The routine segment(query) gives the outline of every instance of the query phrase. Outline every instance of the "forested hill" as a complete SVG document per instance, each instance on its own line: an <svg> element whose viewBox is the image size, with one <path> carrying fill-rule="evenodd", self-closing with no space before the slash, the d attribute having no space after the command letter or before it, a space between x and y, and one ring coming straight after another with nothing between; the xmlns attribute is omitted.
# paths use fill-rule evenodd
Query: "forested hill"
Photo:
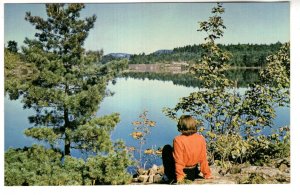
<svg viewBox="0 0 300 195"><path fill-rule="evenodd" d="M278 42L274 44L238 44L232 45L234 44L225 45L219 44L218 46L222 49L231 53L232 57L230 62L232 66L245 67L258 67L262 66L266 64L266 57L271 54L279 50L283 43ZM195 45L189 45L182 47L174 48L173 50L169 50L169 52L155 52L148 55L144 54L145 53L131 55L130 58L129 64L147 64L160 63L183 62L187 62L194 61L200 58L204 52L204 50L201 45Z"/></svg>

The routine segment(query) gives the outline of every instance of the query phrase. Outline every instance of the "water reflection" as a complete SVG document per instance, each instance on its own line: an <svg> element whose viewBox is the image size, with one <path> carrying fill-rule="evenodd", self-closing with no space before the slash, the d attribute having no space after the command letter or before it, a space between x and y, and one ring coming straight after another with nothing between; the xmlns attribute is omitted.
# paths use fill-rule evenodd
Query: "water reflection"
<svg viewBox="0 0 300 195"><path fill-rule="evenodd" d="M97 113L98 117L116 112L120 113L121 122L116 127L111 136L112 140L123 139L126 143L126 145L137 147L137 142L129 135L133 130L133 126L131 123L136 120L143 110L149 110L148 117L149 119L157 122L156 126L151 129L150 135L147 139L144 149L154 147L158 148L163 146L166 144L171 144L174 137L179 134L176 127L176 122L171 120L162 113L162 107L174 107L179 100L180 97L187 96L192 92L197 90L197 88L191 87L186 87L179 85L175 85L170 81L162 81L146 79L142 80L131 78L118 78L115 84L110 83L107 88L116 93L112 96L106 97L100 105L100 109ZM27 137L22 132L30 126L27 118L35 112L32 110L23 110L22 105L20 101L11 101L5 96L5 151L10 147L19 148L17 147L31 146L34 143L42 143ZM274 122L274 128L284 125L290 125L290 108L277 108L277 116ZM72 150L72 155L81 156L80 152ZM241 91L246 90L241 87Z"/></svg>

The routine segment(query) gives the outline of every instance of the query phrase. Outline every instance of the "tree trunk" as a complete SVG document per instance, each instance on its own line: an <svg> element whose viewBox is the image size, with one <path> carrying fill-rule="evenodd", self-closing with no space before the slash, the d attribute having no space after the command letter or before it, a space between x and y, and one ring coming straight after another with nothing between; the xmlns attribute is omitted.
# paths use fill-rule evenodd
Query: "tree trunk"
<svg viewBox="0 0 300 195"><path fill-rule="evenodd" d="M64 105L64 119L65 123L64 125L65 141L64 139L65 144L64 151L65 155L70 155L70 147L71 143L70 142L70 138L68 134L67 135L66 130L69 128L70 124L68 110L68 109L66 105ZM68 94L68 89L69 91L68 85L66 85L65 90L65 94Z"/></svg>
<svg viewBox="0 0 300 195"><path fill-rule="evenodd" d="M65 140L65 147L64 151L65 155L70 155L70 141L68 136L66 134L65 137L66 135Z"/></svg>
<svg viewBox="0 0 300 195"><path fill-rule="evenodd" d="M70 145L71 145L69 136L66 132L67 128L68 128L70 123L69 122L68 111L66 107L64 110L64 119L65 123L64 127L65 135L65 141L64 139L65 145L65 150L64 148L65 155L70 155Z"/></svg>

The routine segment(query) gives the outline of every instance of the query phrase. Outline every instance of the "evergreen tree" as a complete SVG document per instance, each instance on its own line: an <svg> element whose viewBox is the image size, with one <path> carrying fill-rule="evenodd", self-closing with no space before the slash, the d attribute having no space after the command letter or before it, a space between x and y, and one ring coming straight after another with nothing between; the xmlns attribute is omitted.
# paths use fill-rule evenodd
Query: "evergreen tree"
<svg viewBox="0 0 300 195"><path fill-rule="evenodd" d="M108 175L104 172L102 177L107 177L104 182L113 184L124 183L128 182L128 175L124 171L130 163L129 156L125 153L125 148L119 144L114 145L110 139L110 133L119 121L119 114L116 113L102 117L95 117L95 114L99 108L100 103L106 95L106 84L128 65L126 60L100 65L94 62L100 62L101 52L95 52L91 60L91 51L86 55L83 45L90 31L94 26L96 19L96 15L83 19L80 16L80 11L84 8L84 4L46 4L47 19L37 16L32 16L30 12L26 13L25 20L31 23L38 31L35 35L36 39L33 40L26 38L24 42L27 46L22 48L26 62L32 64L37 71L34 79L28 80L21 83L19 81L14 85L7 85L6 90L12 100L21 97L24 104L24 108L33 108L37 113L33 116L29 117L29 121L35 126L25 130L25 134L34 138L45 141L55 150L59 149L63 155L64 159L71 159L71 148L80 150L86 154L92 154L97 158L103 158L101 168L110 167L116 168L123 171ZM7 160L5 169L14 169L14 163ZM62 141L64 148L58 147ZM8 152L5 159L9 159L9 154ZM118 178L118 174L122 174L122 178ZM6 177L6 181L12 179ZM34 157L28 156L29 160ZM80 167L77 170L83 171ZM89 171L82 176L89 174ZM62 183L62 185L70 183Z"/></svg>
<svg viewBox="0 0 300 195"><path fill-rule="evenodd" d="M7 48L10 52L17 53L18 51L18 46L16 45L18 45L16 41L8 41L8 45Z"/></svg>

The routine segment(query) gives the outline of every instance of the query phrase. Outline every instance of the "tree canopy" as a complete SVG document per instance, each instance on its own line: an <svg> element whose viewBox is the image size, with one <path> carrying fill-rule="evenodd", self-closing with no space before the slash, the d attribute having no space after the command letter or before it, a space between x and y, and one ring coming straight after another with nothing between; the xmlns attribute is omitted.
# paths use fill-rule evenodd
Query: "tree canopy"
<svg viewBox="0 0 300 195"><path fill-rule="evenodd" d="M100 103L106 95L106 84L112 79L128 65L126 60L104 64L99 64L101 52L85 52L83 45L90 31L94 26L96 19L95 15L85 18L81 18L80 11L84 8L84 4L46 4L47 19L37 16L32 16L30 12L26 13L25 20L32 24L36 28L35 39L30 39L26 38L24 42L26 46L22 47L22 58L17 56L8 57L11 53L6 53L5 60L5 68L8 75L14 72L14 62L19 61L30 64L36 70L33 78L26 80L17 80L12 77L7 77L6 84L6 93L13 99L21 98L24 108L31 108L35 110L36 114L29 117L29 121L33 126L25 130L25 135L48 143L52 149L60 151L63 158L71 159L72 149L80 150L82 153L96 155L96 158L103 158L101 167L110 166L123 170L123 172L117 172L105 178L105 183L110 183L110 178L112 183L116 180L115 175L119 174L123 174L123 177L117 178L119 183L125 183L129 176L123 173L130 162L128 156L123 147L116 146L110 139L110 134L116 125L120 120L118 112L113 114L97 118L95 114L99 108ZM14 169L16 164L9 160L10 151L6 155L6 170ZM6 175L6 181L9 183L10 175ZM27 161L19 160L23 163L31 163L31 160ZM69 161L61 161L61 163L66 163ZM103 182L98 177L98 182ZM113 157L118 155L118 159ZM30 156L30 159L36 157ZM51 162L52 160L47 158Z"/></svg>
<svg viewBox="0 0 300 195"><path fill-rule="evenodd" d="M11 52L16 53L18 52L18 43L15 41L8 41L7 49Z"/></svg>

